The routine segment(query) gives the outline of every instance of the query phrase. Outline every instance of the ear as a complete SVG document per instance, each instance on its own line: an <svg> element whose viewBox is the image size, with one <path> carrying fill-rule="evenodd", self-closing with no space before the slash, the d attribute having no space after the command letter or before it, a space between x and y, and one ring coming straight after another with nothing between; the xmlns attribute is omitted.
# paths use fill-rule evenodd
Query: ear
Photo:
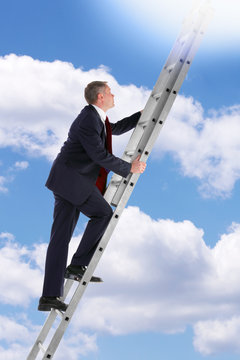
<svg viewBox="0 0 240 360"><path fill-rule="evenodd" d="M103 100L103 94L102 93L98 93L97 98L100 102L101 101Z"/></svg>

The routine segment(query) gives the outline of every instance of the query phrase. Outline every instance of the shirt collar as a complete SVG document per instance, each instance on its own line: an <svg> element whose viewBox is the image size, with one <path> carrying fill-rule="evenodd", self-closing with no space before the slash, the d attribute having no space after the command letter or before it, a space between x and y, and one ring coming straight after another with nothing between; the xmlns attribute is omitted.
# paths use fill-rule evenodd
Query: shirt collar
<svg viewBox="0 0 240 360"><path fill-rule="evenodd" d="M106 113L99 107L93 104L91 104L96 110L98 113L103 123L105 124L106 117Z"/></svg>

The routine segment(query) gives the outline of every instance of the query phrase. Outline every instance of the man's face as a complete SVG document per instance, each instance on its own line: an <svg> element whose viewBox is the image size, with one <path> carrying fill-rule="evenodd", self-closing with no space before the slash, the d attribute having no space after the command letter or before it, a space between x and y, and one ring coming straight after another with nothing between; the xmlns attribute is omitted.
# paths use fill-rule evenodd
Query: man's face
<svg viewBox="0 0 240 360"><path fill-rule="evenodd" d="M114 105L114 96L111 92L110 86L106 85L105 90L102 95L103 95L102 101L103 99L103 105L105 109L105 111L113 107L114 107L115 103Z"/></svg>

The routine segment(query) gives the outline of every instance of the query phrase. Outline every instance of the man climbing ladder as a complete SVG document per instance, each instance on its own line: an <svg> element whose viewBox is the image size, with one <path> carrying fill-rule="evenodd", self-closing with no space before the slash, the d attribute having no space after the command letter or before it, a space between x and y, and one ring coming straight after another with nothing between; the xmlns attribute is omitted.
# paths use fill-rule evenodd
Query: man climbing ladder
<svg viewBox="0 0 240 360"><path fill-rule="evenodd" d="M94 244L94 251L85 257L90 261L87 268L83 268L79 271L70 270L66 272L67 280L65 284L61 305L69 292L75 277L79 283L73 295L65 312L54 309L52 304L48 303L48 307L53 308L29 354L27 360L35 360L40 349L43 353L43 359L52 359L85 290L89 282L94 280L93 273L103 253L124 209L140 175L144 171L146 162L150 154L154 144L163 126L191 64L213 13L209 0L206 0L196 7L184 21L182 29L164 66L153 90L141 115L137 113L130 117L134 123L128 129L136 127L124 152L121 163L118 158L118 167L110 167L112 163L107 161L112 157L108 149L110 158L105 162L99 164L107 171L111 169L115 172L104 195L106 202L115 208L110 220L102 235L101 240ZM57 316L62 318L46 349L44 342ZM75 212L71 225L68 230L68 238L70 239L78 217L79 212ZM96 175L101 170L94 167L91 170L91 187L96 179ZM88 125L82 127L84 136L88 134ZM75 203L75 197L69 197L70 202ZM71 186L74 192L76 185L75 181ZM65 162L65 166L69 172L69 164ZM58 188L51 189L58 194ZM76 173L81 178L84 173ZM71 166L77 165L74 160ZM60 179L61 183L61 173L58 168ZM72 140L71 129L69 135ZM72 145L77 146L74 140ZM94 184L94 191L96 194L96 188ZM106 185L104 180L101 185ZM101 131L105 131L103 125ZM87 190L89 185L85 183ZM77 257L83 253L81 253L77 253ZM135 121L139 118L137 125ZM49 181L51 184L51 173ZM116 130L116 134L121 133Z"/></svg>
<svg viewBox="0 0 240 360"><path fill-rule="evenodd" d="M38 311L49 311L54 308L66 312L67 305L59 299L63 294L63 287L64 277L75 280L81 279L112 216L112 208L103 197L106 188L107 174L110 170L126 178L130 173L141 173L145 170L146 164L138 159L131 164L117 157L112 154L112 135L119 135L135 127L140 117L141 112L136 113L129 117L115 123L110 123L105 112L114 106L114 96L106 82L94 81L87 85L85 89L85 98L89 105L84 108L70 127L68 138L54 162L46 185L54 194L55 199L54 218L51 234L51 238L47 253L45 269L45 276L42 296L39 302ZM71 264L66 268L66 264L68 252L68 246L78 219L80 211L90 219L78 248L72 259ZM101 282L100 277L92 276L91 282Z"/></svg>

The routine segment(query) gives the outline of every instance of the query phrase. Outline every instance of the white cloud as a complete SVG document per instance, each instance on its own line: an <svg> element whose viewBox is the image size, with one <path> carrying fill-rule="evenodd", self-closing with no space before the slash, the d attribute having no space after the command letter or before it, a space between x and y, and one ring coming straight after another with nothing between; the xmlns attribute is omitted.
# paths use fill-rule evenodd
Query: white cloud
<svg viewBox="0 0 240 360"><path fill-rule="evenodd" d="M28 168L29 164L27 161L17 161L14 165L14 169L17 170L24 170Z"/></svg>
<svg viewBox="0 0 240 360"><path fill-rule="evenodd" d="M30 249L15 242L13 234L7 233L0 233L1 242L0 251L0 272L6 276L1 276L0 283L0 304L22 307L27 311L31 301L34 297L38 299L41 295L43 277L43 273L47 244L39 244ZM16 313L14 309L11 317L0 315L0 360L8 360L25 359L36 339L41 329L40 325L35 325L27 319L29 315ZM63 339L58 349L57 355L59 360L77 360L82 355L97 351L96 338L96 334L87 334L80 331L76 333L69 329L67 337ZM38 305L34 303L35 308Z"/></svg>
<svg viewBox="0 0 240 360"><path fill-rule="evenodd" d="M85 85L94 80L104 80L108 82L116 96L116 107L110 113L111 119L115 121L136 111L142 109L149 91L132 85L126 86L120 86L104 65L86 72L80 69L75 69L72 64L59 61L55 61L51 63L35 60L28 56L11 55L0 58L0 73L2 85L0 91L0 147L6 147L10 146L16 149L24 149L28 154L39 156L45 156L49 159L53 159L66 139L69 127L72 122L86 103L83 96ZM123 149L123 143L127 138L122 136L117 147Z"/></svg>
<svg viewBox="0 0 240 360"><path fill-rule="evenodd" d="M29 349L32 344L35 340L35 338L40 330L40 327L35 326L30 323L26 318L24 314L19 315L19 313L11 317L4 315L0 315L0 341L2 342L0 346L0 360L4 360L25 359L27 355Z"/></svg>
<svg viewBox="0 0 240 360"><path fill-rule="evenodd" d="M86 71L76 69L69 63L55 61L51 63L35 60L28 56L17 56L13 54L0 58L0 71L1 79L5 85L0 88L0 146L23 150L34 156L44 156L52 160L66 139L69 126L85 103L83 99L83 91L86 84L95 79L107 80L116 96L116 107L110 111L110 118L114 121L144 107L149 95L150 91L144 88L138 88L133 85L119 85L106 67L101 66L97 69ZM240 176L240 139L238 135L240 131L240 105L213 111L205 115L201 104L191 97L187 98L180 95L177 99L157 143L154 148L155 153L159 157L169 151L179 163L183 176L199 178L200 184L200 190L204 196L229 196L236 182ZM120 137L114 137L114 152L120 157L129 138L129 133ZM6 184L9 179L5 176L0 176L0 191L7 192ZM27 169L27 162L16 162L15 169Z"/></svg>
<svg viewBox="0 0 240 360"><path fill-rule="evenodd" d="M239 339L240 325L240 316L234 316L227 320L214 320L199 322L194 326L194 330L195 334L194 343L195 348L200 352L205 355L210 355L215 354L221 352L221 353L228 352L233 352L240 353L240 343Z"/></svg>
<svg viewBox="0 0 240 360"><path fill-rule="evenodd" d="M104 278L104 283L100 285L90 284L88 290L83 298L66 335L64 346L66 350L73 344L75 333L81 333L82 340L92 351L96 351L96 334L103 332L114 334L125 334L148 331L156 331L170 334L184 331L187 325L193 326L195 334L194 344L197 350L203 353L216 353L222 350L221 341L217 342L207 334L216 322L220 328L226 329L225 324L230 323L233 335L231 343L227 333L222 330L225 346L235 350L240 348L239 338L235 332L236 327L233 320L240 317L239 305L240 289L238 285L240 281L240 224L232 224L227 233L222 235L214 248L207 247L204 241L204 232L189 221L175 222L169 219L161 219L155 220L135 207L128 207L124 212L115 232L97 269L96 274ZM8 239L2 246L0 253L0 264L3 269L8 269L8 277L0 279L0 303L23 306L23 304L29 305L31 299L38 299L41 293L46 244L37 244L31 249L18 245L11 234L1 233L0 238ZM69 257L71 257L80 239L79 235L72 240ZM3 329L0 335L5 333L8 339L8 332ZM13 341L8 349L13 351ZM18 343L26 348L19 338ZM18 332L20 328L16 327L16 339ZM71 360L77 359L73 354ZM11 327L12 321L7 324ZM28 330L31 325L26 325Z"/></svg>
<svg viewBox="0 0 240 360"><path fill-rule="evenodd" d="M0 239L4 239L10 241L14 240L15 238L16 237L12 234L7 232L4 232L0 233Z"/></svg>
<svg viewBox="0 0 240 360"><path fill-rule="evenodd" d="M0 248L0 270L2 274L6 274L6 276L2 276L0 282L0 302L6 304L28 306L31 298L39 295L39 290L42 285L42 271L34 265L31 264L31 251L24 246L22 246L12 240L15 238L10 233L1 233L0 239L6 239L7 241L2 240Z"/></svg>
<svg viewBox="0 0 240 360"><path fill-rule="evenodd" d="M155 153L160 154L166 152L170 152L179 163L184 176L199 178L201 184L199 188L201 192L204 196L229 196L234 186L235 182L239 180L240 176L240 138L238 135L240 132L240 106L236 105L228 108L223 108L218 111L211 111L205 117L202 106L191 97L187 98L179 95L176 101L165 125L155 147Z"/></svg>
<svg viewBox="0 0 240 360"><path fill-rule="evenodd" d="M6 316L0 316L0 341L3 341L4 345L0 347L0 360L19 360L26 359L41 329L40 326L35 326L24 316L20 319L11 319ZM67 337L62 339L61 343L56 353L56 357L60 360L70 359L71 360L78 360L80 356L97 351L96 339L96 335L88 335L81 332L73 333L70 331Z"/></svg>
<svg viewBox="0 0 240 360"><path fill-rule="evenodd" d="M96 334L90 335L89 335L80 331L75 332L70 330L69 328L70 332L66 338L64 338L58 349L56 353L58 359L61 360L69 359L70 360L77 360L90 353L96 353L98 349L96 342L97 338Z"/></svg>
<svg viewBox="0 0 240 360"><path fill-rule="evenodd" d="M14 181L14 180L16 176L16 172L24 170L28 168L29 164L27 161L16 161L14 165L5 170L5 174L4 176L0 176L0 193L7 193L8 191L8 189L6 185ZM2 165L1 163L0 165Z"/></svg>
<svg viewBox="0 0 240 360"><path fill-rule="evenodd" d="M26 327L17 323L16 322L16 321L5 316L0 316L0 339L9 342L10 338L13 342L17 339L23 341L27 338L28 334Z"/></svg>
<svg viewBox="0 0 240 360"><path fill-rule="evenodd" d="M81 329L102 332L107 332L113 334L124 334L148 331L157 331L167 333L183 332L188 325L193 325L195 333L195 346L198 351L205 353L204 346L208 347L208 352L221 352L222 348L220 342L216 344L210 340L203 330L208 328L208 322L219 321L220 327L236 316L240 316L239 305L240 290L238 285L240 280L240 266L238 261L240 253L240 224L233 224L227 234L222 235L216 246L212 249L208 248L203 239L203 230L197 228L190 221L176 222L169 220L154 220L134 207L129 207L124 213L103 257L97 269L96 274L102 276L105 282L99 286L90 285L87 294L81 301L77 315L73 319L73 327L78 328L81 318ZM237 328L233 328L234 337L229 345L228 351L239 349L240 343ZM202 324L202 331L199 330L199 324Z"/></svg>

